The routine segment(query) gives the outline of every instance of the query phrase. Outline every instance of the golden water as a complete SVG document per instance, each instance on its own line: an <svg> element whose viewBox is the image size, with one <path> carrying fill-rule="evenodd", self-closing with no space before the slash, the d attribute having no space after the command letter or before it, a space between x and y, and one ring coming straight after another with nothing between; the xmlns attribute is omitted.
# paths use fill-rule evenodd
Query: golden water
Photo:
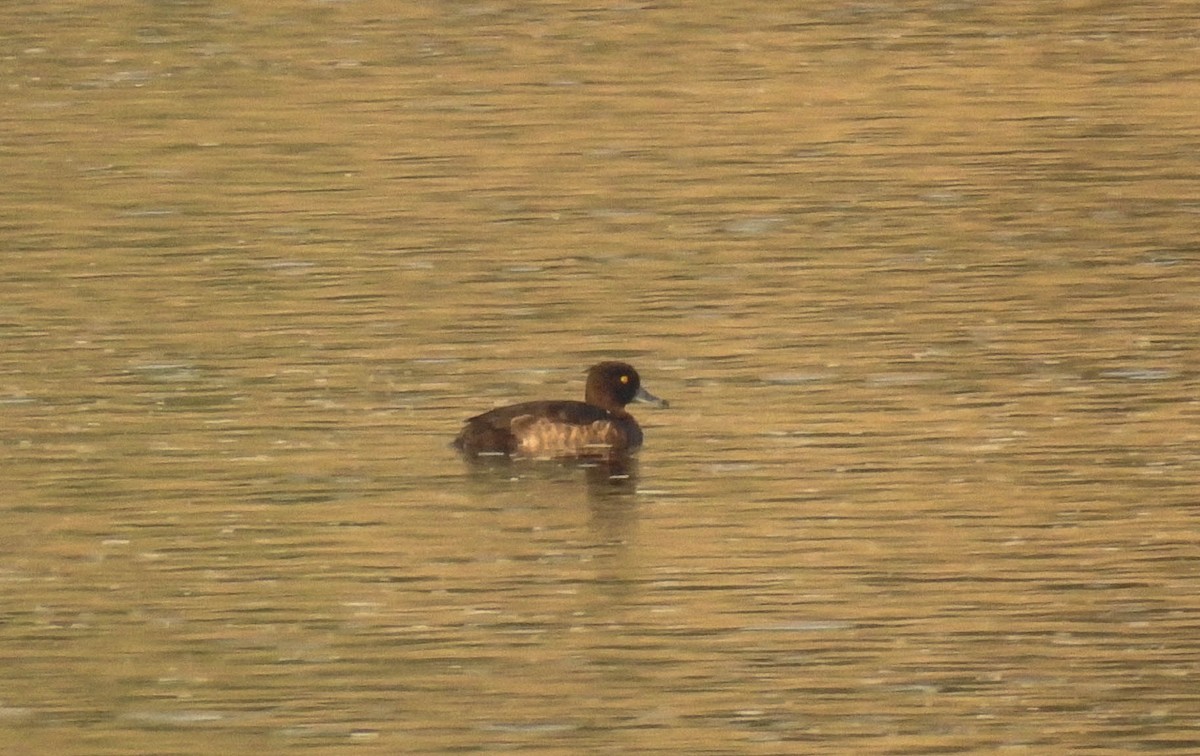
<svg viewBox="0 0 1200 756"><path fill-rule="evenodd" d="M1200 15L1192 3L974 3L732 4L363 3L36 3L1 8L0 413L5 495L0 501L0 741L6 754L322 752L717 753L1192 753L1200 749L1199 359ZM463 418L505 401L581 395L583 369L601 358L629 359L672 410L638 410L648 438L633 479L613 483L568 466L470 470L446 446Z"/></svg>

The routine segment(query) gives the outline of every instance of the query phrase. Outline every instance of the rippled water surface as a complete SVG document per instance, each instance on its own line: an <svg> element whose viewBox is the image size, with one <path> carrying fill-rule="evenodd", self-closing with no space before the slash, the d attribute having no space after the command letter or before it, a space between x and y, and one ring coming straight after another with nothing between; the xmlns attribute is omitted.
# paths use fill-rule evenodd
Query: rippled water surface
<svg viewBox="0 0 1200 756"><path fill-rule="evenodd" d="M0 745L13 754L279 753L1194 753L1200 750L1200 359L1200 120L1200 13L1192 2L729 4L362 2L13 3L1 9L0 434L6 495L0 498ZM580 396L584 368L605 358L628 359L671 410L638 409L648 444L624 480L569 465L466 466L447 445L464 417L513 400Z"/></svg>

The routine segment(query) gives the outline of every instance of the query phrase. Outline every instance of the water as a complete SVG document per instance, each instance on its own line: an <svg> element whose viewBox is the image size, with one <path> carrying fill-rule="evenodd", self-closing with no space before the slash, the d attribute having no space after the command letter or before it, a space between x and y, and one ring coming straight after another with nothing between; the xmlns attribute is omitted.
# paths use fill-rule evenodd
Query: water
<svg viewBox="0 0 1200 756"><path fill-rule="evenodd" d="M1197 367L1199 186L1195 10L1187 3L1075 6L866 3L822 9L534 5L353 3L46 5L5 8L0 285L0 408L6 489L0 569L0 739L6 753L476 752L601 753L1192 753L1200 747ZM464 417L513 400L581 396L583 369L604 358L630 360L671 410L637 409L648 442L628 480L570 466L466 467L447 446Z"/></svg>

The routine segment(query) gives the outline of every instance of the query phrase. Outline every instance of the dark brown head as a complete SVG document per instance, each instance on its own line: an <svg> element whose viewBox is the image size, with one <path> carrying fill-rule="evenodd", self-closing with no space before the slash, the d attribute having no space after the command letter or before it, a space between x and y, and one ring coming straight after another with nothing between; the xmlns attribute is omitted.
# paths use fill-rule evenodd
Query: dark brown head
<svg viewBox="0 0 1200 756"><path fill-rule="evenodd" d="M622 412L625 405L635 401L648 403L660 407L668 407L667 402L652 395L640 386L640 378L636 370L629 364L615 361L597 363L588 370L585 393L585 403L614 412Z"/></svg>

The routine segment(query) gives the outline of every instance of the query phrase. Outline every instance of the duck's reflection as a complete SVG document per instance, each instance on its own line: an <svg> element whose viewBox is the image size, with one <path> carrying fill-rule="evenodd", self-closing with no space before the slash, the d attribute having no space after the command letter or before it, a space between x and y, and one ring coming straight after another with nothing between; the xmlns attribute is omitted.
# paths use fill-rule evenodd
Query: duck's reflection
<svg viewBox="0 0 1200 756"><path fill-rule="evenodd" d="M618 542L626 540L632 531L636 518L636 495L639 477L636 457L624 456L609 460L514 460L506 456L477 456L469 460L470 479L475 486L494 492L499 485L508 489L515 482L527 484L530 495L551 505L559 506L575 498L571 493L580 491L579 478L583 479L583 489L590 514L589 522L599 541Z"/></svg>

